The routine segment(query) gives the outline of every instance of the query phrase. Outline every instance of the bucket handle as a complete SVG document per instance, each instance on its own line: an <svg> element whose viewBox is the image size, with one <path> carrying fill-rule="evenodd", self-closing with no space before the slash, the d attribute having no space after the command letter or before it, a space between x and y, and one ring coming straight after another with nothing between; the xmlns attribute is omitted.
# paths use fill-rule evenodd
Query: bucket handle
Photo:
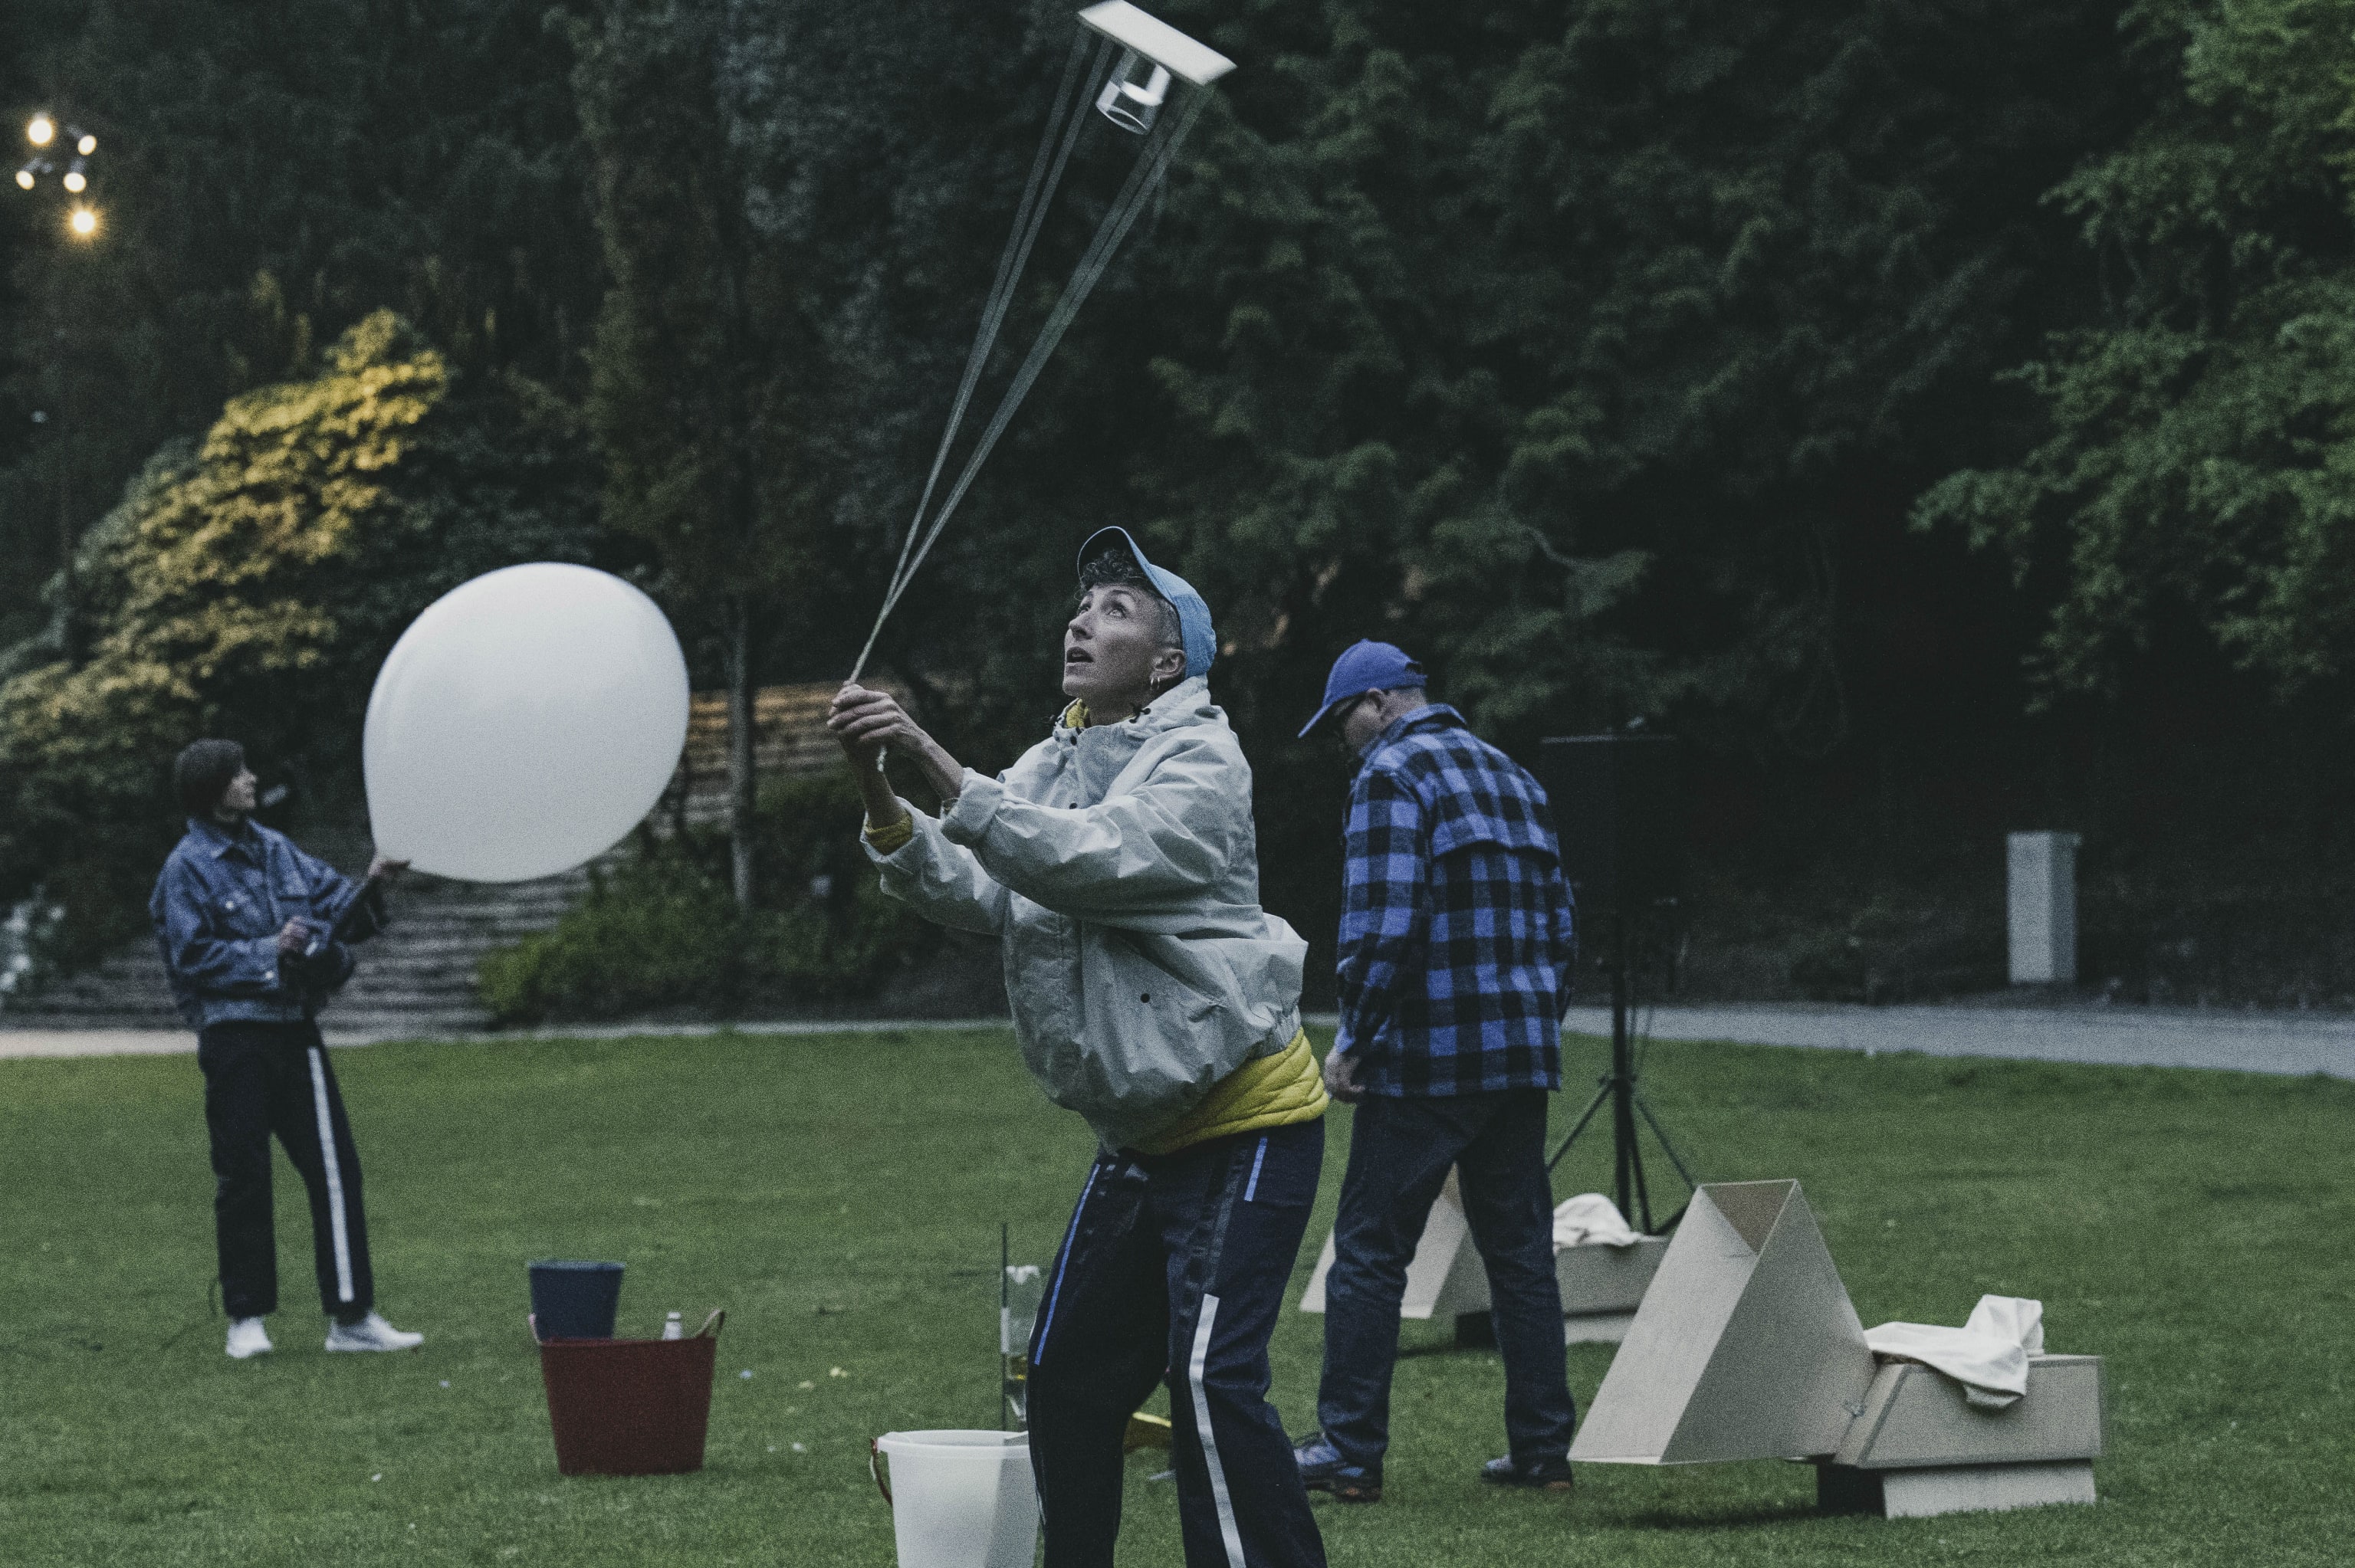
<svg viewBox="0 0 2355 1568"><path fill-rule="evenodd" d="M717 1338L719 1329L723 1326L726 1314L724 1308L716 1308L709 1316L702 1326L693 1337L698 1338Z"/></svg>
<svg viewBox="0 0 2355 1568"><path fill-rule="evenodd" d="M870 1476L875 1481L880 1493L887 1504L895 1505L890 1489L878 1467L882 1453L879 1448L879 1438L872 1438L870 1442Z"/></svg>

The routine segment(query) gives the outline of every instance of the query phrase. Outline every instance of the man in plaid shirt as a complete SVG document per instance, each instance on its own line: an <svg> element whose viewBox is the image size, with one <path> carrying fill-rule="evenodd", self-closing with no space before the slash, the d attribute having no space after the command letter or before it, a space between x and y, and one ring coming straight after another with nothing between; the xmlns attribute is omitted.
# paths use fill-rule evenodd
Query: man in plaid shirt
<svg viewBox="0 0 2355 1568"><path fill-rule="evenodd" d="M1329 1092L1358 1106L1327 1281L1326 1351L1318 1409L1322 1430L1295 1446L1304 1482L1346 1501L1378 1501L1405 1272L1452 1166L1490 1284L1497 1340L1505 1364L1509 1454L1483 1465L1482 1478L1501 1485L1566 1490L1575 1409L1565 1379L1562 1319L1551 1240L1551 1199L1543 1148L1549 1094L1560 1086L1559 1017L1569 998L1574 961L1572 907L1543 789L1523 768L1471 733L1455 709L1428 703L1422 669L1393 645L1364 641L1336 662L1321 708L1301 735L1331 722L1361 759L1349 804L1338 969L1341 1028L1324 1068Z"/></svg>

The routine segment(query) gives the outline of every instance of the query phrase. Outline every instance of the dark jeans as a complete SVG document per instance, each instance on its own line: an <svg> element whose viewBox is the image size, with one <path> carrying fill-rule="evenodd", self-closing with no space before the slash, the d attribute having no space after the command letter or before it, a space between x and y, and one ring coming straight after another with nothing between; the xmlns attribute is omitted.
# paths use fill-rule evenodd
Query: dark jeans
<svg viewBox="0 0 2355 1568"><path fill-rule="evenodd" d="M1507 1428L1512 1457L1523 1461L1565 1456L1575 1424L1575 1408L1566 1383L1563 1325L1551 1239L1551 1199L1543 1148L1548 1097L1544 1090L1529 1089L1447 1097L1369 1097L1355 1107L1351 1148L1336 1220L1336 1258L1327 1276L1326 1346L1317 1411L1324 1434L1348 1463L1379 1470L1389 1441L1389 1405L1406 1271L1451 1166L1455 1167L1472 1238L1487 1269L1496 1338L1505 1368Z"/></svg>
<svg viewBox="0 0 2355 1568"><path fill-rule="evenodd" d="M207 1026L199 1033L198 1063L206 1082L205 1106L216 1184L215 1207L219 1274L225 1309L233 1319L265 1315L278 1307L270 1140L274 1132L308 1189L318 1284L323 1308L338 1320L356 1320L373 1305L372 1280L361 1194L360 1167L331 1064L314 1024L295 1022L228 1022Z"/></svg>
<svg viewBox="0 0 2355 1568"><path fill-rule="evenodd" d="M1088 1177L1052 1274L1031 1343L1028 1389L1030 1454L1040 1499L1047 1568L1111 1568L1119 1525L1124 1472L1123 1437L1129 1416L1165 1379L1171 1391L1174 1461L1185 1556L1189 1568L1322 1568L1327 1559L1284 1431L1266 1396L1271 1379L1267 1348L1317 1188L1324 1139L1322 1120L1212 1140L1167 1156L1100 1155Z"/></svg>

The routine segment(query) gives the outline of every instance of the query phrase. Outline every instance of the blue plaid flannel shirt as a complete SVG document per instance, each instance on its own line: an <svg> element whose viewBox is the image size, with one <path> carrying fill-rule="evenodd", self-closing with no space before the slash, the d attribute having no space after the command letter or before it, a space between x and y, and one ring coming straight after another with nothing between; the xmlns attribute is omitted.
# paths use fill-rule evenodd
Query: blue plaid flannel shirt
<svg viewBox="0 0 2355 1568"><path fill-rule="evenodd" d="M1345 889L1337 971L1341 1022L1335 1047L1356 1057L1356 1080L1368 1093L1388 1097L1440 1096L1561 1085L1559 1024L1575 976L1572 907L1543 789L1524 769L1472 734L1454 708L1429 705L1403 716L1367 747L1352 790L1345 842Z"/></svg>

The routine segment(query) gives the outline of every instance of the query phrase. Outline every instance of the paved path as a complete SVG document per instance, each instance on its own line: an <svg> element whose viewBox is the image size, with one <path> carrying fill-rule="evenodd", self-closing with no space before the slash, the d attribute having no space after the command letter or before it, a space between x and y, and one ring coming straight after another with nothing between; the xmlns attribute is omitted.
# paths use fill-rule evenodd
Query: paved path
<svg viewBox="0 0 2355 1568"><path fill-rule="evenodd" d="M1005 1028L1008 1021L1002 1017L957 1020L872 1020L752 1022L728 1023L574 1025L488 1034L433 1036L410 1033L395 1035L339 1032L331 1026L322 1031L328 1044L340 1047L373 1044L388 1039L442 1038L493 1044L534 1039L606 1039L639 1036L701 1036L729 1032L759 1035L789 1036ZM0 1019L0 1059L195 1053L196 1034L183 1030L11 1029Z"/></svg>
<svg viewBox="0 0 2355 1568"><path fill-rule="evenodd" d="M54 1057L192 1053L196 1046L195 1034L177 1031L124 1030L11 1030L0 1025L0 1058Z"/></svg>
<svg viewBox="0 0 2355 1568"><path fill-rule="evenodd" d="M1725 1041L1772 1045L2112 1065L2191 1067L2355 1078L2355 1015L2233 1012L2127 1007L1868 1007L1802 1004L1753 1004L1716 1006L1659 1006L1646 1014L1654 1039ZM806 1021L726 1025L591 1025L487 1037L497 1040L526 1038L613 1038L648 1034L709 1034L730 1027L741 1033L776 1035L1002 1027L1002 1018L946 1021ZM194 1035L180 1031L10 1031L0 1025L0 1058L193 1052ZM1608 1010L1579 1007L1564 1022L1587 1033L1608 1033ZM342 1036L331 1030L334 1044L367 1044L370 1037Z"/></svg>
<svg viewBox="0 0 2355 1568"><path fill-rule="evenodd" d="M1656 1040L1707 1040L1849 1050L2110 1065L2190 1067L2355 1078L2355 1015L2238 1012L2133 1007L1845 1006L1829 1004L1751 1004L1717 1006L1660 1006L1639 1015ZM1608 1034L1611 1021L1606 1008L1577 1008L1564 1022L1590 1033Z"/></svg>

